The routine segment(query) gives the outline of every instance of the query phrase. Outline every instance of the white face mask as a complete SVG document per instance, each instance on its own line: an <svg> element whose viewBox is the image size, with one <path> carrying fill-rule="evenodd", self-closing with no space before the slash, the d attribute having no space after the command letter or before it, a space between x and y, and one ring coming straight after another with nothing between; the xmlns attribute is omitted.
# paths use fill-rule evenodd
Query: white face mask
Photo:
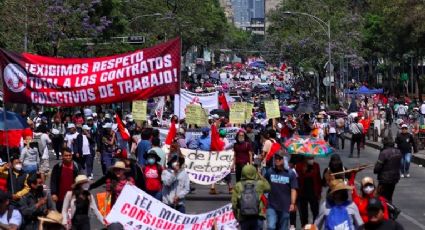
<svg viewBox="0 0 425 230"><path fill-rule="evenodd" d="M173 169L177 169L178 167L178 162L173 162L171 166L172 166Z"/></svg>
<svg viewBox="0 0 425 230"><path fill-rule="evenodd" d="M376 189L374 188L376 187L369 185L365 187L364 186L363 191L364 193L370 195L368 194L374 193L372 192Z"/></svg>
<svg viewBox="0 0 425 230"><path fill-rule="evenodd" d="M88 191L90 186L89 183L86 183L81 186L83 190Z"/></svg>
<svg viewBox="0 0 425 230"><path fill-rule="evenodd" d="M22 164L17 164L13 167L18 171L21 171L22 169Z"/></svg>

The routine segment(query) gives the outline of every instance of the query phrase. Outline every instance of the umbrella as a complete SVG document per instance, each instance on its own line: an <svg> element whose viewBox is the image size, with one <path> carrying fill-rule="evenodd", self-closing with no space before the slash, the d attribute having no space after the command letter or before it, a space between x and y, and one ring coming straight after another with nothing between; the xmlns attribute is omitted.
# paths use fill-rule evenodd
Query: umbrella
<svg viewBox="0 0 425 230"><path fill-rule="evenodd" d="M217 114L218 115L221 117L223 117L227 116L228 113L224 110L222 109L215 109L211 111L210 114L211 115Z"/></svg>
<svg viewBox="0 0 425 230"><path fill-rule="evenodd" d="M305 104L300 104L296 110L296 113L300 114L309 113L314 113L314 110L311 105Z"/></svg>
<svg viewBox="0 0 425 230"><path fill-rule="evenodd" d="M328 111L327 114L333 116L337 117L338 118L343 118L348 116L349 115L344 112L340 111Z"/></svg>
<svg viewBox="0 0 425 230"><path fill-rule="evenodd" d="M291 154L295 154L308 156L321 157L325 157L334 152L333 148L327 143L327 142L322 139L312 138L304 138L297 136L287 140L284 144L285 148L286 148L288 153Z"/></svg>
<svg viewBox="0 0 425 230"><path fill-rule="evenodd" d="M281 106L280 109L280 111L285 112L293 112L293 111L290 107L286 106Z"/></svg>
<svg viewBox="0 0 425 230"><path fill-rule="evenodd" d="M12 147L19 147L21 139L23 132L28 126L25 119L20 116L19 114L12 112L6 111L6 116L5 115L3 110L0 110L0 145ZM6 134L7 136L9 138L6 138ZM8 139L7 141L6 143L6 139Z"/></svg>

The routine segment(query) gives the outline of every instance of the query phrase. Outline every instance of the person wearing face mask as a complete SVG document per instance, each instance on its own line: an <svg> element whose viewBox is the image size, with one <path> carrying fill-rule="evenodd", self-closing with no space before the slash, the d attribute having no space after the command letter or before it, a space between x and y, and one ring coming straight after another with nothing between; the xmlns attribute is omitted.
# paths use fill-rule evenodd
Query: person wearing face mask
<svg viewBox="0 0 425 230"><path fill-rule="evenodd" d="M30 188L27 183L28 174L22 171L23 166L21 162L17 156L12 156L11 158L12 172L12 176L9 176L9 165L6 165L6 167L1 167L0 169L0 173L4 175L5 176L7 175L8 180L7 182L8 188L7 190L12 197L11 205L17 207L19 206L18 201L30 191Z"/></svg>
<svg viewBox="0 0 425 230"><path fill-rule="evenodd" d="M163 199L162 198L161 192L162 188L161 173L162 174L163 169L159 162L161 158L158 155L154 150L150 150L145 156L147 164L146 165L142 167L143 173L145 175L146 191L149 194L159 200Z"/></svg>
<svg viewBox="0 0 425 230"><path fill-rule="evenodd" d="M351 172L349 183L349 185L353 187L352 193L352 197L353 201L357 206L363 221L365 223L369 222L367 207L370 199L375 198L380 199L383 205L383 211L384 217L387 221L389 218L389 213L386 199L382 196L376 195L376 189L375 184L373 178L369 177L365 177L361 180L360 195L358 192L355 185L355 178L358 171Z"/></svg>
<svg viewBox="0 0 425 230"><path fill-rule="evenodd" d="M404 229L402 225L394 220L388 219L385 217L384 202L383 202L379 199L375 198L371 198L367 206L367 211L369 222L364 225L364 229L367 230L402 230Z"/></svg>
<svg viewBox="0 0 425 230"><path fill-rule="evenodd" d="M319 164L315 162L313 157L305 157L304 160L296 164L295 167L298 177L299 191L298 189L299 199L299 208L300 212L301 226L303 227L307 224L309 219L308 216L309 211L307 206L310 205L311 212L313 216L313 222L318 215L319 211L319 203L321 198L322 188L322 184L320 174L320 168Z"/></svg>
<svg viewBox="0 0 425 230"><path fill-rule="evenodd" d="M238 183L241 179L242 173L242 169L245 165L250 164L252 164L253 158L253 148L244 130L239 130L236 135L236 142L233 147L234 153L234 163L236 175L236 180Z"/></svg>
<svg viewBox="0 0 425 230"><path fill-rule="evenodd" d="M163 183L162 198L162 202L167 205L182 213L185 213L185 199L186 195L190 192L190 181L188 175L183 167L184 161L184 157L179 157L175 155L170 160L167 164L168 168L162 172L161 178Z"/></svg>
<svg viewBox="0 0 425 230"><path fill-rule="evenodd" d="M45 217L48 213L48 211L56 210L56 207L49 194L44 191L43 182L41 176L37 174L33 174L28 178L27 183L31 189L29 193L24 196L19 202L20 210L23 217L23 224L21 228L23 230L30 230L37 229L39 222L39 217Z"/></svg>
<svg viewBox="0 0 425 230"><path fill-rule="evenodd" d="M63 218L62 223L68 229L77 230L91 230L90 223L89 211L91 210L97 218L102 224L105 223L103 217L99 211L96 204L95 200L93 196L89 191L89 181L86 175L79 175L75 178L75 182L72 186L72 191L68 191L66 194L65 199L63 204L62 213ZM69 217L70 219L71 227L69 223ZM70 215L68 214L70 210Z"/></svg>

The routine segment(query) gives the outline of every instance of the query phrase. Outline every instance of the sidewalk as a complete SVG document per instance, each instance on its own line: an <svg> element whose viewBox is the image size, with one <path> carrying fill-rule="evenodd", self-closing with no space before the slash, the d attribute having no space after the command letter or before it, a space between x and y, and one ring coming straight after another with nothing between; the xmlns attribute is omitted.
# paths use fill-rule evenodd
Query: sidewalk
<svg viewBox="0 0 425 230"><path fill-rule="evenodd" d="M412 154L412 157L411 162L420 165L425 165L425 150L419 150L418 153L416 153ZM372 140L367 140L367 138L366 137L365 145L378 150L382 148L382 143L376 142L370 141ZM351 134L345 134L345 139L351 140Z"/></svg>

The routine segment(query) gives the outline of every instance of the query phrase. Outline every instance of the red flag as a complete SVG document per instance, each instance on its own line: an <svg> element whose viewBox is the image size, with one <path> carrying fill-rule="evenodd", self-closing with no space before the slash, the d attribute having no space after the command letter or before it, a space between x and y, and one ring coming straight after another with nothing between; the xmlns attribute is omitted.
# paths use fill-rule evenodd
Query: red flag
<svg viewBox="0 0 425 230"><path fill-rule="evenodd" d="M172 144L173 140L176 136L177 131L175 122L173 121L172 120L171 126L166 138L165 143L165 144L170 145Z"/></svg>
<svg viewBox="0 0 425 230"><path fill-rule="evenodd" d="M121 136L124 141L128 141L130 140L130 136L128 132L124 126L123 122L122 121L119 117L118 115L115 115L116 120L117 124L118 130Z"/></svg>
<svg viewBox="0 0 425 230"><path fill-rule="evenodd" d="M224 147L225 143L221 140L217 129L215 125L211 125L211 151L220 151L224 150Z"/></svg>
<svg viewBox="0 0 425 230"><path fill-rule="evenodd" d="M282 71L282 72L286 70L287 66L284 62L280 67L280 71Z"/></svg>
<svg viewBox="0 0 425 230"><path fill-rule="evenodd" d="M218 99L221 105L221 108L226 111L229 111L230 109L225 96L226 95L223 94L219 95Z"/></svg>

